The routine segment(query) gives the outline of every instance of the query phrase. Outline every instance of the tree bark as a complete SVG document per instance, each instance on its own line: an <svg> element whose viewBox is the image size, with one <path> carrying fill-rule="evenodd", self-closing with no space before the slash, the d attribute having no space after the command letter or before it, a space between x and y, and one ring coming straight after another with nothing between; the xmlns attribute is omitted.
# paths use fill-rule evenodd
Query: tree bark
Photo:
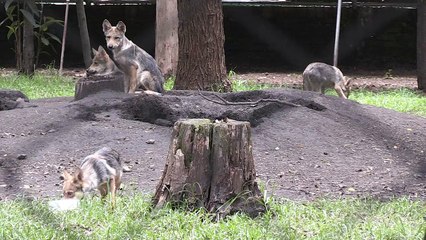
<svg viewBox="0 0 426 240"><path fill-rule="evenodd" d="M175 122L165 168L162 178L157 187L153 200L154 206L160 207L169 201L174 205L184 202L190 207L203 207L221 217L236 212L244 212L252 216L256 216L265 211L265 206L260 196L260 192L255 181L256 177L252 152L251 132L250 123L230 120L212 123L209 119L191 119Z"/></svg>
<svg viewBox="0 0 426 240"><path fill-rule="evenodd" d="M90 38L89 35L87 25L85 10L83 0L77 0L76 3L76 9L78 20L78 22L80 33L82 48L82 52L85 65L87 69L91 64L92 59L91 54Z"/></svg>
<svg viewBox="0 0 426 240"><path fill-rule="evenodd" d="M30 21L28 21L24 16L23 31L23 43L22 41L23 46L22 51L23 49L22 60L22 68L19 70L23 73L27 75L32 75L34 72L34 55L35 51L34 46L34 27ZM28 4L24 3L24 8L27 12L32 13L31 9L28 6Z"/></svg>
<svg viewBox="0 0 426 240"><path fill-rule="evenodd" d="M219 0L208 0L204 1L194 0L177 0L178 18L178 40L179 44L178 63L174 89L179 90L196 90L221 91L231 91L231 85L227 77L225 63L223 18L222 7L222 2Z"/></svg>
<svg viewBox="0 0 426 240"><path fill-rule="evenodd" d="M176 75L177 64L178 60L178 21L177 4L177 0L156 0L156 41L155 54L156 60L160 69L166 78Z"/></svg>
<svg viewBox="0 0 426 240"><path fill-rule="evenodd" d="M426 28L425 30L426 24L426 0L418 0L417 9L417 75L418 89L426 93Z"/></svg>

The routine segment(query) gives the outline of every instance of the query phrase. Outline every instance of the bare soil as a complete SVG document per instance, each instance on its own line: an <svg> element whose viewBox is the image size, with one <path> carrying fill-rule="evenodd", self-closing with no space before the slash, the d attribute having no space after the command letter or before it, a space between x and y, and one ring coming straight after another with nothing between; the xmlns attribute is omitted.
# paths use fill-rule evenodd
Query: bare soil
<svg viewBox="0 0 426 240"><path fill-rule="evenodd" d="M126 165L132 169L124 174L124 194L139 191L146 193L153 193L163 170L171 136L171 125L179 118L203 117L213 119L229 118L248 121L252 124L253 153L259 182L271 195L298 200L310 200L320 197L334 198L341 197L368 197L387 198L397 196L407 196L426 199L426 155L425 151L426 131L426 118L360 104L350 100L292 89L280 89L219 95L230 102L252 102L262 99L275 99L291 103L264 102L254 105L221 105L205 99L196 92L184 91L171 91L162 96L117 94L112 92L104 92L76 101L71 98L57 98L33 100L19 108L0 112L0 199L7 199L22 195L37 197L61 197L61 183L59 177L63 169L72 169L79 165L81 159L103 146L109 146L119 151ZM271 83L301 85L298 74L248 73L236 76L239 78ZM388 80L377 76L375 81L368 81L369 76L364 78L368 86L416 88L415 77L394 77ZM221 100L210 93L202 93L209 99ZM355 81L361 88L364 83L359 78Z"/></svg>

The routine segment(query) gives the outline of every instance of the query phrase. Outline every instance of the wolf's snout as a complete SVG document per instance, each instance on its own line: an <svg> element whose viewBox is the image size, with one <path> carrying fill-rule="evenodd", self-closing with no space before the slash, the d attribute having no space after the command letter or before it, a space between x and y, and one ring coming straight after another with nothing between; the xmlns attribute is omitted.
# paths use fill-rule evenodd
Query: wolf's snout
<svg viewBox="0 0 426 240"><path fill-rule="evenodd" d="M111 50L115 47L112 45L107 45L108 49L112 49Z"/></svg>
<svg viewBox="0 0 426 240"><path fill-rule="evenodd" d="M92 75L96 73L97 72L89 68L87 69L86 70L86 75Z"/></svg>
<svg viewBox="0 0 426 240"><path fill-rule="evenodd" d="M67 191L67 193L66 191L64 195L66 195L63 197L68 198L74 198L75 195L74 192Z"/></svg>

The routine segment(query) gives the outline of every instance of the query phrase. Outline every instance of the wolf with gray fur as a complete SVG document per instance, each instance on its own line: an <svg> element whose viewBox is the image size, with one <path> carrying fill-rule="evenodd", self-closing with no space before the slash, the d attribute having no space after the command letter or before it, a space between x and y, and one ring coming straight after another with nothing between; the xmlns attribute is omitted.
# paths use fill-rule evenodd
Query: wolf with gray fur
<svg viewBox="0 0 426 240"><path fill-rule="evenodd" d="M94 56L92 60L92 64L90 66L86 71L86 75L89 76L103 76L112 74L116 74L121 72L117 67L116 65L102 46L98 46L98 50L92 49L92 51Z"/></svg>
<svg viewBox="0 0 426 240"><path fill-rule="evenodd" d="M70 174L65 170L63 174L64 183L63 188L63 193L64 197L69 199L83 197L83 195L97 189L100 193L102 197L105 197L110 191L113 205L115 205L115 198L116 192L120 187L123 170L121 163L120 156L118 152L108 147L104 147L83 159L80 166L74 174Z"/></svg>
<svg viewBox="0 0 426 240"><path fill-rule="evenodd" d="M125 80L124 84L125 88L125 92L134 93L139 86L144 90L148 90L160 93L164 91L163 86L164 82L164 78L154 58L130 40L125 35L126 29L126 25L120 20L116 26L112 26L106 18L102 25L104 34L105 34L107 46L112 52L114 61L125 76Z"/></svg>
<svg viewBox="0 0 426 240"><path fill-rule="evenodd" d="M308 65L302 74L303 78L303 90L319 92L324 93L326 88L334 88L338 95L342 98L347 99L349 96L351 88L350 86L351 80L346 78L338 68L324 63L316 62Z"/></svg>

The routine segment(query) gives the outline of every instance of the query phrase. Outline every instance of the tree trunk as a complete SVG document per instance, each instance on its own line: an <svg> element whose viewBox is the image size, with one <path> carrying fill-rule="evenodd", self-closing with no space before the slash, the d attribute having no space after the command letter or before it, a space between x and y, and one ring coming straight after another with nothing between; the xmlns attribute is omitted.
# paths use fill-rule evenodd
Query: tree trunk
<svg viewBox="0 0 426 240"><path fill-rule="evenodd" d="M86 69L87 68L91 65L92 58L91 55L92 50L91 52L90 40L88 31L86 18L83 0L77 0L76 4L76 8L80 33L81 38L82 50L83 57Z"/></svg>
<svg viewBox="0 0 426 240"><path fill-rule="evenodd" d="M426 92L426 28L425 30L426 24L426 0L418 0L417 9L417 75L418 89L423 90L423 92Z"/></svg>
<svg viewBox="0 0 426 240"><path fill-rule="evenodd" d="M224 43L223 15L222 10L222 2L219 0L208 0L204 1L194 0L178 0L177 4L179 24L178 25L178 40L179 44L178 63L174 89L179 90L196 90L223 91L231 91L231 85L227 77L225 64Z"/></svg>
<svg viewBox="0 0 426 240"><path fill-rule="evenodd" d="M23 39L22 44L23 48L22 61L22 68L19 70L23 73L27 75L32 75L34 72L34 55L35 51L34 46L34 27L30 21L28 21L24 16L23 31ZM27 12L32 13L31 9L27 6L29 5L24 3L24 8Z"/></svg>
<svg viewBox="0 0 426 240"><path fill-rule="evenodd" d="M260 196L260 192L255 181L256 177L252 153L251 130L250 123L230 120L213 123L207 119L190 119L176 122L173 129L172 140L167 157L165 169L161 180L157 187L153 200L154 207L162 207L168 200L173 204L185 202L191 207L203 207L220 217L235 212L244 212L252 216L256 216L265 211L265 206Z"/></svg>
<svg viewBox="0 0 426 240"><path fill-rule="evenodd" d="M156 0L156 40L155 55L157 63L165 77L166 78L176 75L177 64L178 60L178 27L177 4L177 0Z"/></svg>

